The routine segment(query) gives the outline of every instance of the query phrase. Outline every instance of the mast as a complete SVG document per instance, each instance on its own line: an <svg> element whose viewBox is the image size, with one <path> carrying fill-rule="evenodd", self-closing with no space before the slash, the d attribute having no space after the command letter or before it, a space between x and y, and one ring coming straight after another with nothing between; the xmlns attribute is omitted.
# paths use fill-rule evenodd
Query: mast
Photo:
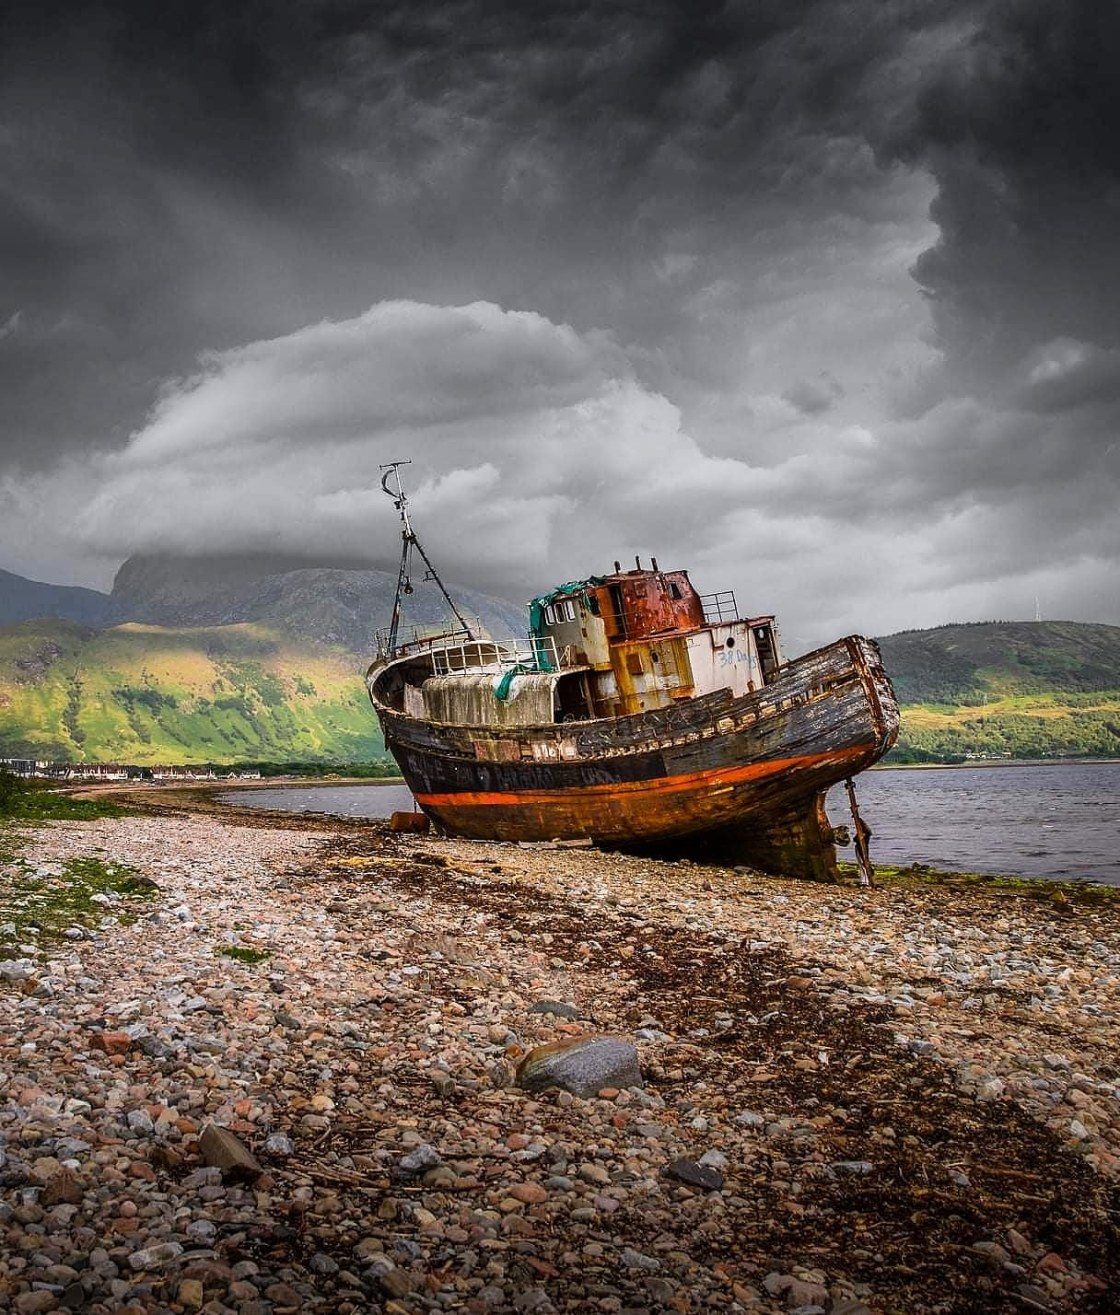
<svg viewBox="0 0 1120 1315"><path fill-rule="evenodd" d="M402 549L391 621L388 647L390 655L395 654L402 610L403 596L413 593L412 576L412 550L418 551L426 567L425 580L436 584L468 641L475 638L467 622L452 599L412 527L408 511L408 499L404 493L400 475L400 467L411 463L411 459L381 464L379 468L384 472L381 481L382 490L393 500L401 519ZM396 490L389 487L389 482L395 478Z"/></svg>

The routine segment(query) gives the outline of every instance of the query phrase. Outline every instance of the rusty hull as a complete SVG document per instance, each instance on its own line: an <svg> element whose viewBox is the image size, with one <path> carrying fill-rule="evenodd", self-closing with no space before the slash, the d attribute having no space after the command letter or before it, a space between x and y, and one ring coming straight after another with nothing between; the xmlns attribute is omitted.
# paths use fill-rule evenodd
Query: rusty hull
<svg viewBox="0 0 1120 1315"><path fill-rule="evenodd" d="M377 694L390 665L370 668L369 687L389 747L421 809L450 834L475 838L532 841L589 837L599 844L628 848L673 846L770 871L836 880L835 852L822 801L828 787L875 763L892 745L899 729L897 705L874 643L854 635L785 665L770 685L737 699L726 689L632 716L507 729L439 723L403 715L382 703Z"/></svg>

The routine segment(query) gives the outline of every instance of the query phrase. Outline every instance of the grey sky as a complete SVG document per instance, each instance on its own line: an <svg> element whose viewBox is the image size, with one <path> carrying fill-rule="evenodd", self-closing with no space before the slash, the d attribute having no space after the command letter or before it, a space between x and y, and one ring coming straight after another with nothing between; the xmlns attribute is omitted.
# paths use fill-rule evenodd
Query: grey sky
<svg viewBox="0 0 1120 1315"><path fill-rule="evenodd" d="M0 34L0 566L39 578L104 586L132 551L259 551L386 563L395 554L392 508L376 488L377 463L410 455L418 526L451 577L521 597L637 553L689 568L702 588L734 587L750 611L777 610L795 647L837 634L1034 614L1120 622L1117 418L1120 414L1120 13L1090 0L957 2L556 3L547 9L484 0L369 6L338 2L121 4L9 4Z"/></svg>

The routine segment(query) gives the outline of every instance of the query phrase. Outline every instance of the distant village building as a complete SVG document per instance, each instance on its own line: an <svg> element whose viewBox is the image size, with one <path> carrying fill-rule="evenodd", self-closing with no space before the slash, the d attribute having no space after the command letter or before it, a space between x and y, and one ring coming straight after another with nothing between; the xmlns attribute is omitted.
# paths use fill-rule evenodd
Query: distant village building
<svg viewBox="0 0 1120 1315"><path fill-rule="evenodd" d="M231 779L261 779L260 769L229 769L221 772L210 766L158 765L154 766L114 763L73 763L10 757L0 757L0 766L21 777L43 777L67 780L114 781L138 780L143 781L185 781Z"/></svg>

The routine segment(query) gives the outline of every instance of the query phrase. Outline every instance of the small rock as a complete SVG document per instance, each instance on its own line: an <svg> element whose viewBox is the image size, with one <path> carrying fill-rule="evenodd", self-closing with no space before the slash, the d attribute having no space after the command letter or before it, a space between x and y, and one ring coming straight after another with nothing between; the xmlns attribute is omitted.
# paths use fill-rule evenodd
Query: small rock
<svg viewBox="0 0 1120 1315"><path fill-rule="evenodd" d="M103 1051L106 1055L124 1055L130 1050L133 1044L133 1040L127 1033L103 1031L93 1035L90 1043L91 1049Z"/></svg>
<svg viewBox="0 0 1120 1315"><path fill-rule="evenodd" d="M80 1204L84 1194L84 1189L76 1174L70 1169L63 1167L47 1181L40 1195L39 1203L47 1208L62 1204Z"/></svg>
<svg viewBox="0 0 1120 1315"><path fill-rule="evenodd" d="M304 1304L303 1298L293 1287L286 1283L279 1282L269 1285L265 1290L265 1295L277 1309L288 1310L298 1310L303 1308Z"/></svg>
<svg viewBox="0 0 1120 1315"><path fill-rule="evenodd" d="M191 1241L204 1246L209 1246L216 1238L218 1230L215 1224L209 1220L203 1219L190 1221L185 1230L186 1234Z"/></svg>
<svg viewBox="0 0 1120 1315"><path fill-rule="evenodd" d="M871 1162L864 1160L834 1161L831 1167L840 1174L851 1176L867 1176L873 1172L874 1166Z"/></svg>
<svg viewBox="0 0 1120 1315"><path fill-rule="evenodd" d="M237 1136L228 1129L215 1124L208 1124L200 1137L199 1150L206 1165L219 1168L229 1180L252 1180L263 1174L264 1170L262 1165Z"/></svg>
<svg viewBox="0 0 1120 1315"><path fill-rule="evenodd" d="M64 1309L73 1310L83 1309L87 1306L88 1296L81 1282L76 1281L68 1284L57 1299L57 1304Z"/></svg>
<svg viewBox="0 0 1120 1315"><path fill-rule="evenodd" d="M726 1169L729 1163L728 1158L725 1154L714 1148L709 1150L699 1157L698 1163L702 1166L710 1167L718 1171L722 1171Z"/></svg>
<svg viewBox="0 0 1120 1315"><path fill-rule="evenodd" d="M804 1312L811 1310L823 1312L829 1300L828 1290L823 1284L792 1277L785 1290L785 1298L787 1306L791 1311L797 1310Z"/></svg>
<svg viewBox="0 0 1120 1315"><path fill-rule="evenodd" d="M534 1003L528 1008L528 1013L550 1015L572 1021L580 1020L584 1015L577 1005L551 1000L543 1000Z"/></svg>
<svg viewBox="0 0 1120 1315"><path fill-rule="evenodd" d="M625 1268L649 1271L659 1271L662 1263L657 1259L644 1254L630 1247L624 1247L619 1254L619 1261Z"/></svg>
<svg viewBox="0 0 1120 1315"><path fill-rule="evenodd" d="M19 1315L36 1315L40 1312L50 1311L56 1308L57 1300L54 1294L46 1290L36 1290L21 1294L14 1299L13 1308Z"/></svg>
<svg viewBox="0 0 1120 1315"><path fill-rule="evenodd" d="M407 1296L413 1290L414 1284L410 1276L405 1272L396 1268L392 1268L378 1276L378 1281L385 1292L390 1296L396 1298Z"/></svg>
<svg viewBox="0 0 1120 1315"><path fill-rule="evenodd" d="M22 981L29 981L35 977L36 967L34 960L24 959L0 961L0 980L6 980L15 982Z"/></svg>
<svg viewBox="0 0 1120 1315"><path fill-rule="evenodd" d="M706 1190L721 1190L724 1184L724 1175L715 1167L685 1158L680 1158L667 1165L664 1174L690 1186L700 1187Z"/></svg>
<svg viewBox="0 0 1120 1315"><path fill-rule="evenodd" d="M985 1240L973 1244L971 1249L975 1252L987 1256L995 1265L1003 1265L1011 1259L1010 1252L1000 1244L993 1241Z"/></svg>
<svg viewBox="0 0 1120 1315"><path fill-rule="evenodd" d="M139 1271L159 1268L183 1254L183 1247L177 1242L165 1242L133 1252L128 1258L129 1265L133 1271Z"/></svg>
<svg viewBox="0 0 1120 1315"><path fill-rule="evenodd" d="M1016 1295L1019 1299L1027 1311L1050 1312L1054 1309L1051 1297L1045 1290L1033 1284L1023 1282L1015 1290Z"/></svg>
<svg viewBox="0 0 1120 1315"><path fill-rule="evenodd" d="M419 1174L438 1166L442 1163L441 1157L434 1147L426 1143L421 1143L399 1160L398 1165L399 1169L408 1174Z"/></svg>
<svg viewBox="0 0 1120 1315"><path fill-rule="evenodd" d="M547 1190L535 1182L524 1182L516 1184L510 1188L509 1195L520 1202L527 1204L540 1204L547 1200L549 1195Z"/></svg>
<svg viewBox="0 0 1120 1315"><path fill-rule="evenodd" d="M742 1126L753 1128L759 1128L765 1126L766 1120L762 1115L752 1111L743 1111L734 1117L734 1122Z"/></svg>
<svg viewBox="0 0 1120 1315"><path fill-rule="evenodd" d="M433 1069L430 1073L430 1079L433 1087L437 1094L445 1098L451 1097L455 1093L456 1085L450 1074L443 1070Z"/></svg>
<svg viewBox="0 0 1120 1315"><path fill-rule="evenodd" d="M204 1302L204 1290L202 1281L195 1278L182 1279L178 1287L178 1302L189 1310L199 1310Z"/></svg>
<svg viewBox="0 0 1120 1315"><path fill-rule="evenodd" d="M155 1132L155 1126L153 1120L145 1110L135 1109L129 1111L126 1117L127 1125L131 1130L143 1135L150 1136Z"/></svg>

